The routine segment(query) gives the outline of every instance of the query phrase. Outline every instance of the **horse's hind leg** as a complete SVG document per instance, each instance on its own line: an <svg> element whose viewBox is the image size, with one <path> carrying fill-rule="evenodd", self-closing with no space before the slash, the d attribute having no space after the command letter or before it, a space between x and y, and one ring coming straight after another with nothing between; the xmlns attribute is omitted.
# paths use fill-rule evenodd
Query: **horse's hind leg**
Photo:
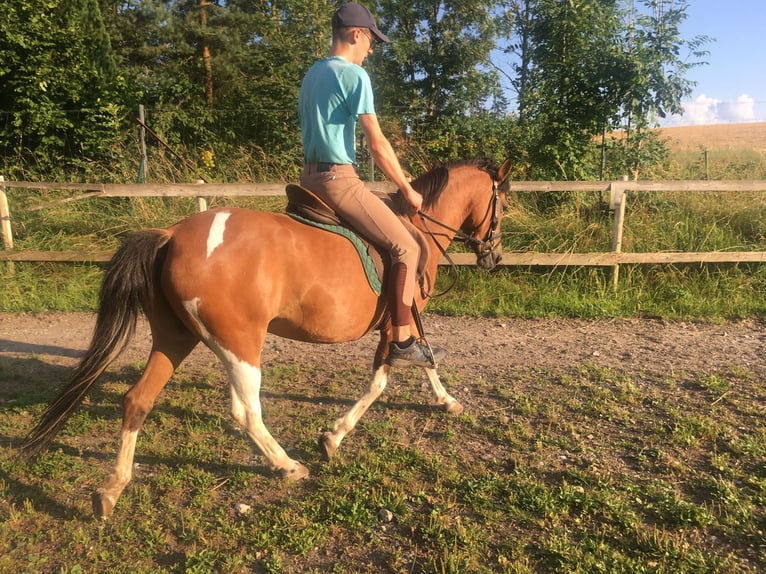
<svg viewBox="0 0 766 574"><path fill-rule="evenodd" d="M123 419L116 465L112 473L105 482L93 495L93 510L97 517L106 518L111 514L120 495L132 478L132 469L137 436L142 425L151 410L158 395L182 360L188 355L197 343L197 339L188 332L181 335L179 331L172 344L165 344L161 349L162 341L154 334L154 344L145 369L140 379L126 394L123 400Z"/></svg>
<svg viewBox="0 0 766 574"><path fill-rule="evenodd" d="M272 470L278 471L286 478L292 480L299 480L307 477L309 473L308 469L299 462L290 458L269 432L263 422L261 405L259 396L262 376L260 368L245 361L237 359L228 351L221 354L229 376L233 417L245 430L250 439L268 461Z"/></svg>

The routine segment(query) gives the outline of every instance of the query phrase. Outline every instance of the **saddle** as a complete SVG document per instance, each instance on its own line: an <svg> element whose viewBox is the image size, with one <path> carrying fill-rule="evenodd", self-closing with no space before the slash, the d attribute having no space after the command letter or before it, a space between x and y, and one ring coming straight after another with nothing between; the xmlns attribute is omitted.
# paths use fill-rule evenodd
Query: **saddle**
<svg viewBox="0 0 766 574"><path fill-rule="evenodd" d="M287 184L286 191L288 202L286 209L287 214L297 220L344 236L355 245L367 273L371 288L379 295L382 293L382 287L385 283L385 276L391 264L390 257L382 252L378 247L359 234L340 218L336 212L320 198L308 189L296 184ZM429 258L429 246L424 236L403 213L401 202L396 201L398 196L382 192L373 192L395 213L420 246L420 256L417 268L417 282L423 287L425 269Z"/></svg>

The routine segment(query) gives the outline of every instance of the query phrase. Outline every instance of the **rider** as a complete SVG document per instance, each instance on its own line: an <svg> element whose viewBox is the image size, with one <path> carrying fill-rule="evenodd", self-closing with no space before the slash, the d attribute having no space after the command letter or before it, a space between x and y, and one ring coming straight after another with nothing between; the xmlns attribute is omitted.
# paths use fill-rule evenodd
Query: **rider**
<svg viewBox="0 0 766 574"><path fill-rule="evenodd" d="M409 365L431 367L447 353L440 349L430 349L412 336L410 328L416 269L420 251L417 243L396 215L362 183L355 169L355 129L357 121L361 125L374 161L384 174L397 186L414 213L422 207L422 198L407 179L391 145L382 132L376 116L369 76L361 66L376 42L389 42L388 38L378 28L371 12L358 3L348 3L339 7L332 19L332 41L328 57L315 62L303 79L300 94L299 109L304 155L304 166L300 182L302 186L312 191L333 208L347 222L369 240L390 254L391 263L388 301L393 330L387 363L394 366Z"/></svg>

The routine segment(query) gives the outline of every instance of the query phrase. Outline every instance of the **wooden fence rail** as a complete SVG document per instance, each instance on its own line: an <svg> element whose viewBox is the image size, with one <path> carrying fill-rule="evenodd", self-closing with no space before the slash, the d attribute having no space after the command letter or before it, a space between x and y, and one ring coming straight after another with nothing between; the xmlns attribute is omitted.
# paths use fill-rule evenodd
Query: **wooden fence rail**
<svg viewBox="0 0 766 574"><path fill-rule="evenodd" d="M766 180L742 180L722 181L694 180L690 181L646 181L576 182L558 181L512 182L511 189L517 192L550 192L573 191L608 193L610 209L614 214L612 247L610 252L572 253L505 252L502 266L610 266L614 269L613 279L616 287L621 264L766 262L766 251L728 252L682 252L622 253L622 234L625 215L626 193L647 191L656 192L766 192ZM179 184L101 184L5 181L0 175L0 216L4 250L0 252L0 259L11 263L15 261L98 262L109 260L113 251L52 251L14 250L10 214L6 189L31 189L70 190L76 193L66 198L43 203L28 209L42 209L70 202L99 197L196 197L199 211L207 209L206 197L243 196L283 196L284 183L246 184L219 184L201 183ZM450 256L456 265L475 265L475 257L468 253L455 253ZM367 184L374 190L393 191L392 186L384 181ZM440 264L448 264L443 258Z"/></svg>

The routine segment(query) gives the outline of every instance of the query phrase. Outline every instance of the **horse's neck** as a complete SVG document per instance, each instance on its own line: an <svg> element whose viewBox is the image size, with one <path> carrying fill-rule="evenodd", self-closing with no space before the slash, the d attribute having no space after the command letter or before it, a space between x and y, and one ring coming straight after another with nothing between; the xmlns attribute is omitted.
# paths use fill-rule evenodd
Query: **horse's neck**
<svg viewBox="0 0 766 574"><path fill-rule="evenodd" d="M432 244L437 240L443 249L447 249L454 239L456 231L462 226L464 220L456 209L449 209L441 206L450 206L452 202L447 198L443 198L436 204L435 209L430 209L424 212L430 219L426 219L421 223L426 235ZM431 233L437 238L432 237Z"/></svg>

